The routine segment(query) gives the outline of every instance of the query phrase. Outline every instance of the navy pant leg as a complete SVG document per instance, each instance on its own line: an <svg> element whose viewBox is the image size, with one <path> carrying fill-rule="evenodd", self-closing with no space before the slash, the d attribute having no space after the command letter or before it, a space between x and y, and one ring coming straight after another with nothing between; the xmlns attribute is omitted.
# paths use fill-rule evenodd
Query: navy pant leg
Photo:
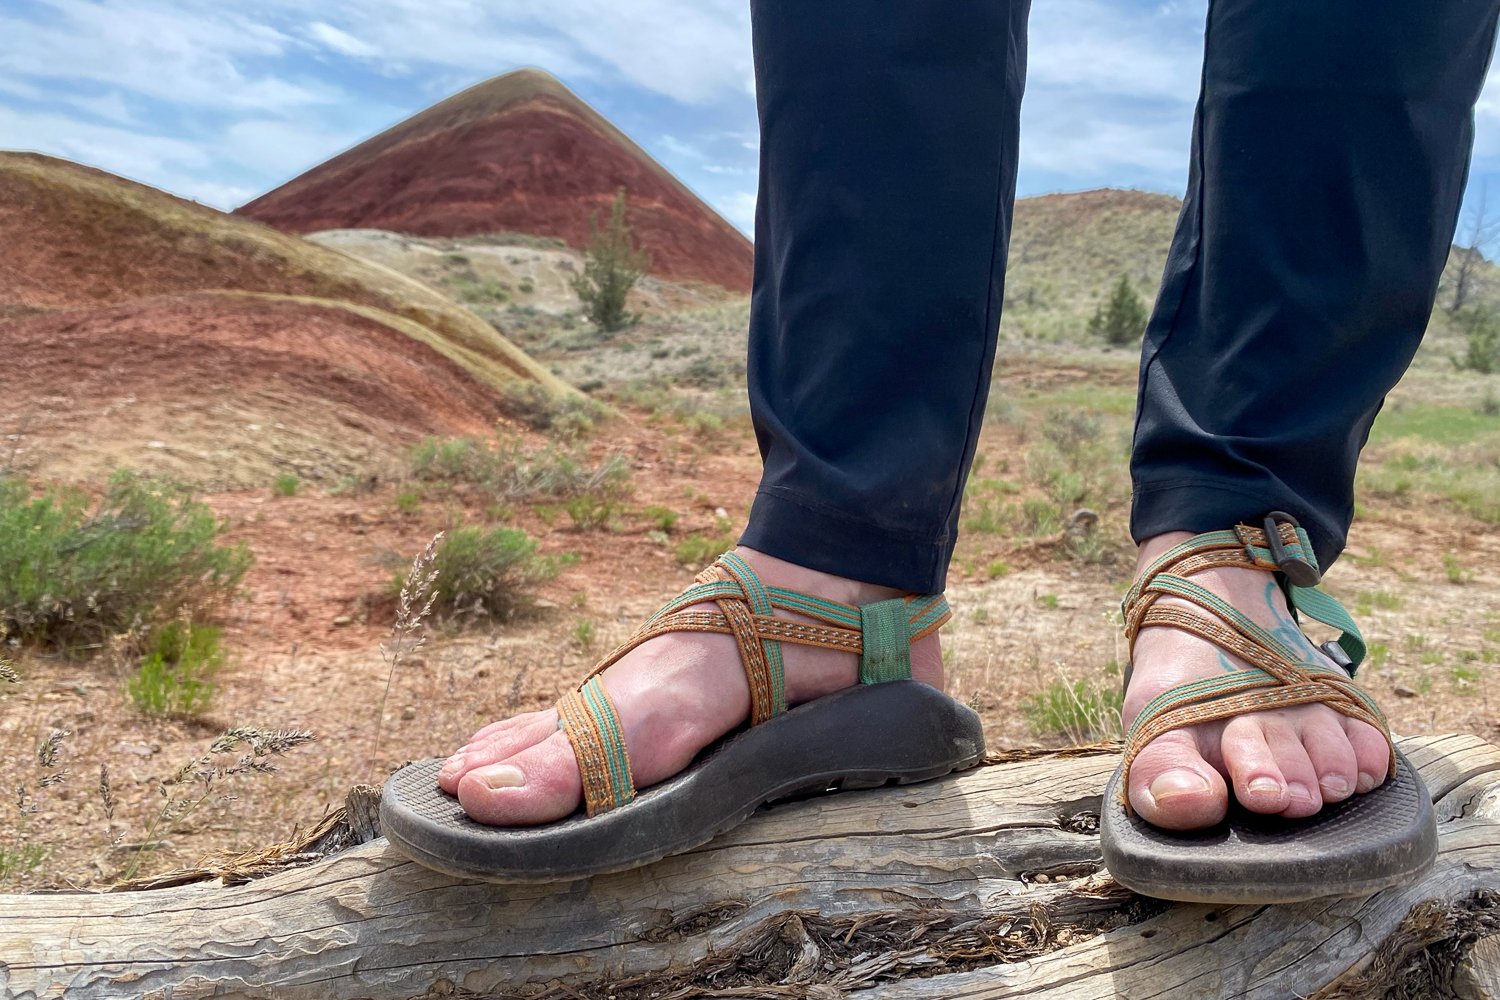
<svg viewBox="0 0 1500 1000"><path fill-rule="evenodd" d="M1137 541L1170 530L1204 531L1256 520L1275 508L1293 513L1308 528L1325 568L1342 550L1352 516L1355 464L1377 410L1418 349L1453 235L1472 145L1472 112L1491 56L1496 20L1495 0L1210 0L1202 88L1195 121L1189 188L1167 264L1164 283L1144 340L1134 449L1132 531Z"/></svg>
<svg viewBox="0 0 1500 1000"><path fill-rule="evenodd" d="M990 380L1015 184L1019 111L1024 76L1027 0L751 0L761 144L749 361L749 400L765 469L742 543L800 565L917 592L941 591L956 535L958 507L977 438Z"/></svg>

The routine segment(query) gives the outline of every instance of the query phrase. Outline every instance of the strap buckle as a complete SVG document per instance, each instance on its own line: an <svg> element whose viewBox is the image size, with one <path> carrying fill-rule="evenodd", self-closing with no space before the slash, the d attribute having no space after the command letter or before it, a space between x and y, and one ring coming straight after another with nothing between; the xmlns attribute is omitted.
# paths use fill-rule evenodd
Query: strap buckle
<svg viewBox="0 0 1500 1000"><path fill-rule="evenodd" d="M1342 646L1336 640L1330 640L1321 644L1319 648L1331 661L1351 678L1355 676L1357 667Z"/></svg>
<svg viewBox="0 0 1500 1000"><path fill-rule="evenodd" d="M1300 529L1300 523L1291 515L1281 511L1273 511L1264 518L1263 525L1271 557L1278 569L1295 586L1305 588L1317 587L1322 577L1316 563L1311 561L1300 552L1294 554L1288 550L1282 538L1280 528L1281 524L1289 524L1295 529Z"/></svg>

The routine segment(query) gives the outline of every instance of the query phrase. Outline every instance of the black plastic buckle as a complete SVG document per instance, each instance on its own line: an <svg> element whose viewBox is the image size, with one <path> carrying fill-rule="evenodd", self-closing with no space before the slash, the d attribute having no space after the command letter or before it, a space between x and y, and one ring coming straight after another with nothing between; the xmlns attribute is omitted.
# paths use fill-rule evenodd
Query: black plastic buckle
<svg viewBox="0 0 1500 1000"><path fill-rule="evenodd" d="M1270 553L1279 570L1295 587L1312 588L1319 584L1321 575L1315 564L1303 558L1289 554L1282 540L1279 528L1280 524L1289 524L1297 529L1301 525L1292 515L1279 511L1273 511L1264 519L1264 528Z"/></svg>
<svg viewBox="0 0 1500 1000"><path fill-rule="evenodd" d="M1354 677L1356 669L1351 659L1337 641L1331 640L1325 642L1319 647L1322 652L1350 677Z"/></svg>

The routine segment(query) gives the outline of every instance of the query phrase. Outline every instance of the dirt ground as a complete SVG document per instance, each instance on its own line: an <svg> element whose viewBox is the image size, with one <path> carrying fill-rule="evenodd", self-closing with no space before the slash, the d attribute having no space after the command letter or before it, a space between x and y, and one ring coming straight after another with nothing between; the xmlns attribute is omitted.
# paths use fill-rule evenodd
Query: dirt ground
<svg viewBox="0 0 1500 1000"><path fill-rule="evenodd" d="M509 512L549 552L579 556L541 591L535 610L512 620L440 628L393 672L382 652L394 614L389 582L436 531L489 516L481 506L437 497L409 515L397 509L398 482L336 497L316 490L279 498L266 488L208 495L206 499L257 557L240 600L230 608L224 642L233 653L216 702L201 720L154 721L135 713L123 689L127 668L105 656L82 662L27 655L18 663L23 679L0 692L0 788L36 783L36 748L56 728L70 731L60 750L61 782L32 791L16 832L48 852L44 864L9 887L98 886L276 842L317 821L355 782L376 782L403 761L447 753L476 728L507 713L543 708L668 595L687 584L696 568L679 564L674 552L679 539L743 524L759 467L748 428L731 426L702 448L683 447L681 432L636 412L605 426L589 445L597 455L620 450L632 465L635 494L613 526L585 532L524 506ZM1500 650L1500 537L1456 515L1416 509L1374 511L1356 526L1347 557L1329 575L1328 586L1354 608L1377 652L1363 676L1399 732L1465 731L1500 739L1492 679ZM1119 683L1112 670L1127 657L1115 623L1128 560L1103 565L1070 559L1059 547L992 539L971 541L992 547L977 555L962 548L949 593L957 617L943 632L950 693L979 707L993 747L1063 741L1061 735L1040 738L1017 705L1057 680ZM280 759L277 773L226 777L181 821L164 822L160 781L203 752L218 733L234 726L310 730L318 739ZM1002 427L987 432L981 451L995 464L1016 446ZM675 511L679 518L665 539L641 509L655 505ZM1123 539L1123 511L1104 511L1100 530ZM107 819L99 788L100 765L107 765L114 807ZM1003 554L1006 571L992 579L995 551Z"/></svg>

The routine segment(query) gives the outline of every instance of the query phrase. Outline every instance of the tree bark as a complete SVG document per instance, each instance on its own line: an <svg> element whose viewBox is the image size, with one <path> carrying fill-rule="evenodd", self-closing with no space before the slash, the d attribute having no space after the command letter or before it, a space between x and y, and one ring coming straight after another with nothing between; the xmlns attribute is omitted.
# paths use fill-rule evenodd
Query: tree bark
<svg viewBox="0 0 1500 1000"><path fill-rule="evenodd" d="M775 807L701 849L635 871L567 883L507 886L460 882L405 861L380 839L318 858L319 845L347 843L369 815L367 798L349 821L330 820L309 839L209 873L178 873L146 891L0 896L0 995L7 997L150 997L401 998L448 995L561 998L804 997L1278 998L1379 996L1392 983L1426 975L1435 985L1403 996L1458 996L1457 988L1491 988L1489 951L1500 916L1500 749L1470 735L1410 738L1401 742L1434 794L1442 824L1440 857L1432 873L1416 884L1366 897L1280 907L1171 905L1131 895L1102 872L1096 830L1100 793L1118 758L1109 748L997 755L984 767L939 782L824 797Z"/></svg>

